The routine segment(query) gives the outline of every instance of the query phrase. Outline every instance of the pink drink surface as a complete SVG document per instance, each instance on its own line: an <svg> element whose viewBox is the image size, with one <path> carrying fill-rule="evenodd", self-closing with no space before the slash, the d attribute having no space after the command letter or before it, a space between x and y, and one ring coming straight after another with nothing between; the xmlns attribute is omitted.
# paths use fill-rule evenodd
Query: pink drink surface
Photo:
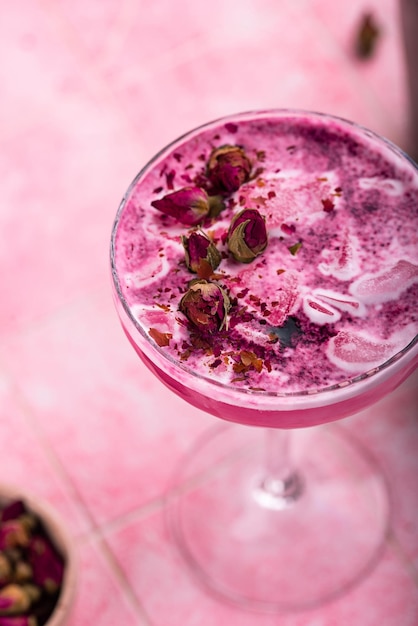
<svg viewBox="0 0 418 626"><path fill-rule="evenodd" d="M175 380L177 364L200 378L236 389L284 393L314 392L347 381L377 368L408 345L418 333L418 175L415 166L384 142L343 121L306 114L238 120L204 128L168 149L137 179L120 209L114 242L114 271L126 308L148 344L147 358ZM174 190L199 183L205 175L208 158L213 149L226 144L242 146L252 163L252 179L226 198L226 208L217 218L205 220L200 227L214 240L223 258L213 279L228 292L232 305L228 317L228 327L203 339L177 308L194 275L186 267L180 237L192 230L153 208L151 202ZM228 252L225 237L233 216L244 208L255 208L265 217L269 242L265 251L250 264L236 262ZM158 347L148 333L153 328L170 338L168 346Z"/></svg>

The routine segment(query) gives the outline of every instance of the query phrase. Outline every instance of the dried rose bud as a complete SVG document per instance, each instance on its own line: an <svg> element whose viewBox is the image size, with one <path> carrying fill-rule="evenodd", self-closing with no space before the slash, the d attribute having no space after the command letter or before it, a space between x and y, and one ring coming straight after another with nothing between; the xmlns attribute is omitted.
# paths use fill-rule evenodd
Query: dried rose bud
<svg viewBox="0 0 418 626"><path fill-rule="evenodd" d="M32 531L36 528L38 524L38 519L33 513L27 512L23 514L18 518L21 522L27 529L28 531Z"/></svg>
<svg viewBox="0 0 418 626"><path fill-rule="evenodd" d="M219 148L214 149L209 158L207 168L207 175L213 186L223 192L231 193L239 189L242 184L248 181L251 171L251 163L242 147L230 145L226 145Z"/></svg>
<svg viewBox="0 0 418 626"><path fill-rule="evenodd" d="M185 251L185 259L188 269L192 272L197 273L201 278L209 277L219 265L221 261L221 255L214 244L207 235L200 231L191 232L190 237L182 236L181 240ZM203 276L203 274L208 274L208 276Z"/></svg>
<svg viewBox="0 0 418 626"><path fill-rule="evenodd" d="M43 588L49 593L54 593L62 584L64 569L64 563L62 558L57 552L53 546L47 538L39 535L32 536L28 549L28 560L33 570L33 582Z"/></svg>
<svg viewBox="0 0 418 626"><path fill-rule="evenodd" d="M152 206L163 213L172 217L183 224L190 226L199 224L210 212L210 203L208 195L205 190L199 187L195 187L189 186L173 192L166 195L162 198L151 202Z"/></svg>
<svg viewBox="0 0 418 626"><path fill-rule="evenodd" d="M31 566L24 560L20 560L15 563L13 571L13 581L20 584L23 583L28 582L32 579L33 575L33 571Z"/></svg>
<svg viewBox="0 0 418 626"><path fill-rule="evenodd" d="M192 282L188 291L182 298L179 305L180 310L189 320L194 325L202 332L211 334L218 331L227 326L227 315L230 308L230 301L228 296L224 290L218 285L204 280L197 280Z"/></svg>
<svg viewBox="0 0 418 626"><path fill-rule="evenodd" d="M225 203L223 197L220 195L210 195L208 198L210 208L209 213L209 217L214 218L218 216L225 208Z"/></svg>
<svg viewBox="0 0 418 626"><path fill-rule="evenodd" d="M10 584L0 589L0 615L16 615L28 611L32 604L40 598L41 593L38 587L34 585L24 585Z"/></svg>
<svg viewBox="0 0 418 626"><path fill-rule="evenodd" d="M12 568L11 564L9 560L4 552L0 552L0 588L6 584L11 580L12 572Z"/></svg>
<svg viewBox="0 0 418 626"><path fill-rule="evenodd" d="M248 263L252 261L266 249L268 240L265 219L256 209L245 209L236 214L232 221L228 233L228 248L236 260L244 263Z"/></svg>
<svg viewBox="0 0 418 626"><path fill-rule="evenodd" d="M27 616L21 615L19 616L0 616L0 626L37 626L38 622L35 616Z"/></svg>
<svg viewBox="0 0 418 626"><path fill-rule="evenodd" d="M24 557L23 553L23 549L18 547L15 547L11 548L5 548L4 553L10 562L13 568L14 566L15 568L16 563Z"/></svg>
<svg viewBox="0 0 418 626"><path fill-rule="evenodd" d="M372 56L375 50L376 44L380 34L380 30L375 21L374 16L370 13L366 13L362 18L357 35L355 44L356 46L356 53L359 58L366 59Z"/></svg>
<svg viewBox="0 0 418 626"><path fill-rule="evenodd" d="M0 525L0 550L17 547L25 547L29 544L30 536L28 527L24 520L16 519L10 519Z"/></svg>

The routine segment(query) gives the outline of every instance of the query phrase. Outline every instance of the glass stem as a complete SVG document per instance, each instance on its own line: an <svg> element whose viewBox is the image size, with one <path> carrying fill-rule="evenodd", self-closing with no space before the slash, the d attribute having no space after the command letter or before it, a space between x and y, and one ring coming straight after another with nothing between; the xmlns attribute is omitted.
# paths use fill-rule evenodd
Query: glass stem
<svg viewBox="0 0 418 626"><path fill-rule="evenodd" d="M301 476L294 466L291 457L291 431L271 428L265 428L265 457L264 474L256 489L256 498L261 505L269 508L279 510L287 508L295 502L302 495L303 489L303 484Z"/></svg>

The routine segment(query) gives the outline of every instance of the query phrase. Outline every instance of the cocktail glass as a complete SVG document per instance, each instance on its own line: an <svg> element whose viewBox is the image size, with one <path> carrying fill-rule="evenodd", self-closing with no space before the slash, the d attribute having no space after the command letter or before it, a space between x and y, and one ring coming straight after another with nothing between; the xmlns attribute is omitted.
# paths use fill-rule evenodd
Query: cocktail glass
<svg viewBox="0 0 418 626"><path fill-rule="evenodd" d="M111 254L114 300L124 331L142 361L170 390L194 406L223 420L199 440L178 467L168 499L169 519L174 538L189 568L204 586L219 597L246 609L270 612L313 607L340 595L362 580L378 562L389 532L391 512L390 495L383 472L371 454L351 433L332 423L369 407L400 385L415 370L418 360L418 336L377 367L327 387L293 392L246 389L214 380L189 368L186 362L174 358L152 340L124 296L115 256L119 221L131 194L152 169L187 142L198 137L202 130L246 119L308 115L304 112L284 110L246 113L221 119L194 130L168 145L144 167L132 183L120 206L112 231ZM417 166L396 147L367 130L346 121L337 121L391 153L391 157L418 177ZM337 119L319 114L311 114L327 122Z"/></svg>

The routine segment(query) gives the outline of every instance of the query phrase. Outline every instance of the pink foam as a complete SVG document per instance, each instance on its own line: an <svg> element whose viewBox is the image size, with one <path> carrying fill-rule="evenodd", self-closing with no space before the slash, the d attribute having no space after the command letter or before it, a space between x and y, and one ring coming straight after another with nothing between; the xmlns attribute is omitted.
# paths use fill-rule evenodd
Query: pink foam
<svg viewBox="0 0 418 626"><path fill-rule="evenodd" d="M376 274L369 274L361 277L350 286L350 292L364 302L369 303L380 303L395 299L401 295L405 290L418 281L418 266L406 260L402 259L389 269Z"/></svg>
<svg viewBox="0 0 418 626"><path fill-rule="evenodd" d="M365 335L350 331L342 330L329 341L328 352L328 356L330 360L342 368L350 372L359 372L366 371L381 364L393 354L397 351L396 344L389 342L377 341Z"/></svg>

